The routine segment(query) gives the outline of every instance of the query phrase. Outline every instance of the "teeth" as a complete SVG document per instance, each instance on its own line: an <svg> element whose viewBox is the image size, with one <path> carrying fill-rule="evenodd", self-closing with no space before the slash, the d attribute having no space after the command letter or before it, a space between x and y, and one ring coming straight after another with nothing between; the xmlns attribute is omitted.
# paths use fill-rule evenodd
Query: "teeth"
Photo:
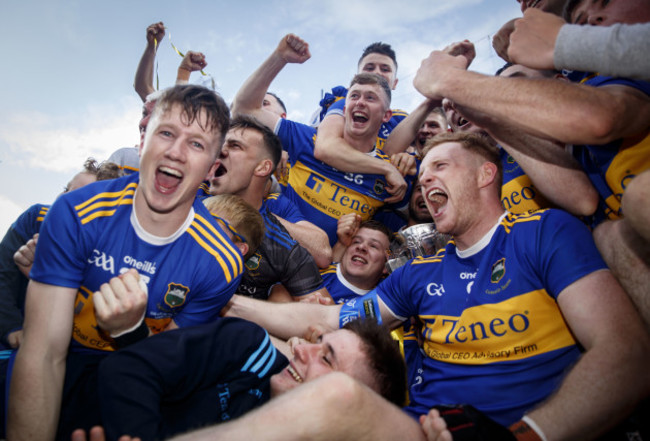
<svg viewBox="0 0 650 441"><path fill-rule="evenodd" d="M441 206L446 202L447 198L447 196L442 190L438 189L433 189L433 190L428 193L427 192L427 197L430 201L436 205Z"/></svg>
<svg viewBox="0 0 650 441"><path fill-rule="evenodd" d="M178 171L164 166L162 166L158 169L162 172L179 178L182 178L182 174Z"/></svg>
<svg viewBox="0 0 650 441"><path fill-rule="evenodd" d="M287 370L297 382L302 383L303 381L302 377L295 371L291 365L289 365L287 369Z"/></svg>
<svg viewBox="0 0 650 441"><path fill-rule="evenodd" d="M363 263L367 263L366 260L360 257L356 256L355 256L350 260L359 262Z"/></svg>

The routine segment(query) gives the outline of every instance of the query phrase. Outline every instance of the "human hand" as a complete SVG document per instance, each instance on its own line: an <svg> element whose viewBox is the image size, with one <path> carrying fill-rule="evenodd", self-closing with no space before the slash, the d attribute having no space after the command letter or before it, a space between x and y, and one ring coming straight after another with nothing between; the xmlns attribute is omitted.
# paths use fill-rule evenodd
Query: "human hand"
<svg viewBox="0 0 650 441"><path fill-rule="evenodd" d="M408 186L401 173L392 163L387 172L384 175L387 182L388 186L385 191L392 195L383 201L386 203L400 202L405 197L407 188Z"/></svg>
<svg viewBox="0 0 650 441"><path fill-rule="evenodd" d="M355 213L349 213L340 217L337 223L337 234L338 240L344 247L348 247L351 243L353 238L356 234L359 228L361 221L361 216Z"/></svg>
<svg viewBox="0 0 650 441"><path fill-rule="evenodd" d="M508 57L514 63L537 69L554 69L554 51L556 40L562 26L567 23L560 17L534 8L528 8L525 12L523 18L518 20L514 24L514 31L510 36L508 51Z"/></svg>
<svg viewBox="0 0 650 441"><path fill-rule="evenodd" d="M321 338L324 334L332 330L322 325L310 325L307 331L304 336L305 340L311 343L317 343Z"/></svg>
<svg viewBox="0 0 650 441"><path fill-rule="evenodd" d="M190 72L199 71L205 68L207 65L204 54L200 52L191 51L187 51L180 64L179 69L184 69Z"/></svg>
<svg viewBox="0 0 650 441"><path fill-rule="evenodd" d="M99 327L113 337L132 330L143 322L146 311L148 296L146 285L140 278L139 273L134 269L130 269L125 273L111 279L100 286L100 290L93 293L93 300L96 319Z"/></svg>
<svg viewBox="0 0 650 441"><path fill-rule="evenodd" d="M25 277L29 278L29 274L34 261L35 251L39 235L37 232L27 243L19 248L15 253L13 257L15 263L21 272Z"/></svg>
<svg viewBox="0 0 650 441"><path fill-rule="evenodd" d="M415 156L404 152L400 152L402 153L397 153L391 156L390 161L398 170L402 176L413 175L417 174L417 166Z"/></svg>
<svg viewBox="0 0 650 441"><path fill-rule="evenodd" d="M443 51L449 55L454 56L461 56L465 58L467 62L465 69L469 67L476 55L474 44L467 40L462 41L453 43L444 48Z"/></svg>
<svg viewBox="0 0 650 441"><path fill-rule="evenodd" d="M165 28L163 22L158 22L148 26L146 30L146 37L148 45L153 45L160 44L161 40L165 37Z"/></svg>
<svg viewBox="0 0 650 441"><path fill-rule="evenodd" d="M439 412L436 408L431 409L427 415L422 415L419 417L419 421L425 434L427 441L452 441L452 437L451 433L447 428L445 420L441 417Z"/></svg>
<svg viewBox="0 0 650 441"><path fill-rule="evenodd" d="M16 349L19 347L22 342L23 338L23 331L21 328L20 330L14 331L8 334L7 336L7 340L11 348Z"/></svg>
<svg viewBox="0 0 650 441"><path fill-rule="evenodd" d="M325 305L327 306L336 304L328 292L316 291L312 293L302 297L298 301L301 303L307 303Z"/></svg>
<svg viewBox="0 0 650 441"><path fill-rule="evenodd" d="M294 63L301 64L308 60L311 56L309 49L309 44L294 34L287 34L280 42L275 52L287 63Z"/></svg>
<svg viewBox="0 0 650 441"><path fill-rule="evenodd" d="M106 441L105 433L101 426L95 426L89 431L90 438L87 438L84 429L78 429L73 432L71 436L71 441ZM127 435L122 435L117 441L141 441L139 437L134 438Z"/></svg>
<svg viewBox="0 0 650 441"><path fill-rule="evenodd" d="M444 98L445 88L445 82L447 78L456 74L458 70L466 70L473 58L475 53L473 44L466 40L465 41L453 44L449 46L442 51L434 51L426 58L422 62L413 81L413 85L421 94L430 99L440 100Z"/></svg>
<svg viewBox="0 0 650 441"><path fill-rule="evenodd" d="M502 26L493 37L492 42L492 46L496 53L500 57L507 62L511 62L508 56L508 47L510 43L510 37L515 28L514 24L517 19L511 19Z"/></svg>

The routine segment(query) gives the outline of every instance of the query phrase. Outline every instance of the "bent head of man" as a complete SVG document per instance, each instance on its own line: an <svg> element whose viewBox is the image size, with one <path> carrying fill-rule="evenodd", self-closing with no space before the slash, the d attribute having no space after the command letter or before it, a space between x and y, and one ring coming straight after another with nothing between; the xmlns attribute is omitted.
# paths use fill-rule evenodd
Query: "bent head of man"
<svg viewBox="0 0 650 441"><path fill-rule="evenodd" d="M612 0L604 1L582 0L568 0L564 10L564 19L570 23L585 25L584 24L600 26L610 26L617 23L630 24L643 23L650 22L650 2L647 0Z"/></svg>
<svg viewBox="0 0 650 441"><path fill-rule="evenodd" d="M389 121L391 117L390 104L392 94L384 77L374 74L363 73L355 75L348 90L344 112L345 118L345 125L344 136L354 139L375 139L382 123Z"/></svg>
<svg viewBox="0 0 650 441"><path fill-rule="evenodd" d="M178 211L179 218L185 219L194 200L198 186L216 169L216 159L229 126L229 110L223 99L207 88L191 85L168 88L159 99L152 113L140 151L140 177L135 199L136 213L140 216L152 216L165 215Z"/></svg>
<svg viewBox="0 0 650 441"><path fill-rule="evenodd" d="M262 107L271 112L279 116L283 119L287 117L287 111L286 107L284 103L276 94L271 92L267 92L264 98L262 103Z"/></svg>
<svg viewBox="0 0 650 441"><path fill-rule="evenodd" d="M210 194L234 194L242 196L251 186L251 182L255 179L268 180L279 162L282 152L282 148L279 138L268 128L252 117L244 116L239 116L232 121L219 157L218 166L210 177Z"/></svg>
<svg viewBox="0 0 650 441"><path fill-rule="evenodd" d="M414 142L417 153L421 155L427 140L439 134L447 131L447 120L444 111L441 107L437 107L429 113L416 134L415 142Z"/></svg>
<svg viewBox="0 0 650 441"><path fill-rule="evenodd" d="M370 220L362 223L356 234L352 239L351 243L346 249L341 259L340 267L343 275L347 280L359 288L364 289L372 289L378 284L385 271L385 264L387 260L387 251L390 245L391 231L379 221Z"/></svg>
<svg viewBox="0 0 650 441"><path fill-rule="evenodd" d="M484 136L467 133L446 133L433 138L428 142L420 170L419 182L422 186L425 201L438 231L456 236L465 234L481 221L485 204L500 204L500 193L502 178L502 168L497 148L491 145Z"/></svg>
<svg viewBox="0 0 650 441"><path fill-rule="evenodd" d="M399 406L404 405L406 389L405 365L397 344L390 336L387 330L371 320L357 320L347 324L341 329L324 334L317 343L305 343L294 346L294 355L285 369L271 378L271 395L276 396L297 387L301 384L335 371L345 373L374 390L388 400Z"/></svg>
<svg viewBox="0 0 650 441"><path fill-rule="evenodd" d="M398 82L396 75L397 71L397 65L396 56L394 51L388 43L376 42L365 48L359 61L358 66L358 73L372 73L377 74L385 78L390 88L394 90Z"/></svg>

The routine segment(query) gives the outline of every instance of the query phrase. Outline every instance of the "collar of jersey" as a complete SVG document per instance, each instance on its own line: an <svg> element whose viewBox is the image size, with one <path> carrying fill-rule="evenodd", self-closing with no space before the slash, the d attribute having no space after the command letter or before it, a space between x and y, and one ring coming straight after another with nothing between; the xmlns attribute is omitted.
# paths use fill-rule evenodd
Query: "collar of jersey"
<svg viewBox="0 0 650 441"><path fill-rule="evenodd" d="M181 226L173 233L169 236L163 237L156 236L146 231L140 224L137 218L135 204L133 204L130 219L131 224L135 231L137 236L142 240L152 245L160 246L161 245L165 245L173 242L185 232L190 226L194 218L195 213L192 206L187 217ZM138 190L136 188L136 195ZM136 196L134 195L134 201Z"/></svg>
<svg viewBox="0 0 650 441"><path fill-rule="evenodd" d="M476 254L484 249L488 245L492 238L496 230L502 221L508 213L506 210L499 218L495 225L483 236L480 240L470 247L464 250L460 250L456 249L456 254L461 258L465 258L470 257Z"/></svg>

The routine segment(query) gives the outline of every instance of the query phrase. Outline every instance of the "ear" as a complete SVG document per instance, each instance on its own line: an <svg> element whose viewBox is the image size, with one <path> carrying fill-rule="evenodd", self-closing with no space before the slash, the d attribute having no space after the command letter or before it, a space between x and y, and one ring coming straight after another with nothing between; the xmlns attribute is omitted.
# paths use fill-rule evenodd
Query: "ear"
<svg viewBox="0 0 650 441"><path fill-rule="evenodd" d="M497 174L498 169L497 165L491 162L486 161L480 166L478 179L479 187L483 188L488 186L495 182Z"/></svg>
<svg viewBox="0 0 650 441"><path fill-rule="evenodd" d="M254 175L257 176L270 176L273 169L273 164L271 160L269 159L265 159L258 163L254 170Z"/></svg>
<svg viewBox="0 0 650 441"><path fill-rule="evenodd" d="M210 181L217 169L220 164L220 163L219 159L216 159L211 166L208 171L204 180Z"/></svg>
<svg viewBox="0 0 650 441"><path fill-rule="evenodd" d="M382 117L382 122L386 123L387 122L391 119L392 115L392 111L391 109L387 109L385 113L383 119Z"/></svg>
<svg viewBox="0 0 650 441"><path fill-rule="evenodd" d="M392 90L395 90L398 83L399 79L396 77L392 86Z"/></svg>
<svg viewBox="0 0 650 441"><path fill-rule="evenodd" d="M239 250L242 255L242 256L246 256L249 250L249 247L247 243L241 242L236 242L235 244Z"/></svg>

